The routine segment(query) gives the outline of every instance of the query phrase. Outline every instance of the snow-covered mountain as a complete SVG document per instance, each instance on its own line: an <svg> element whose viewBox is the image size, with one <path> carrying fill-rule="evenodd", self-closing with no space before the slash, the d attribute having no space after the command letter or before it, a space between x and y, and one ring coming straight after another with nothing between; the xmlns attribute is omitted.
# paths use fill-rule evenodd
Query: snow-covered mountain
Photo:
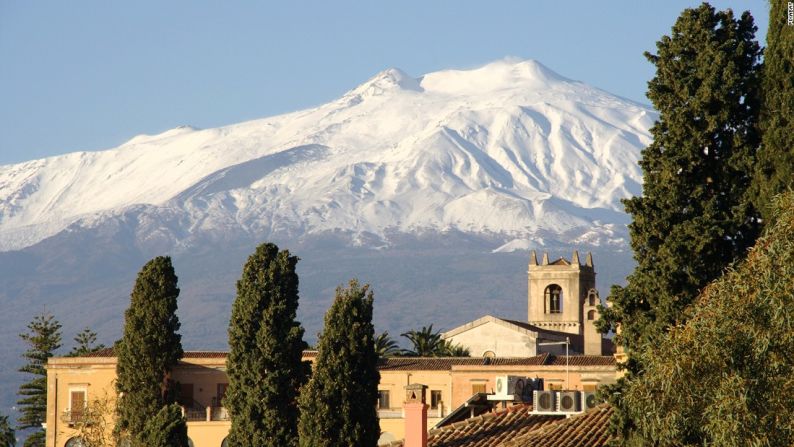
<svg viewBox="0 0 794 447"><path fill-rule="evenodd" d="M501 60L476 69L439 71L415 78L397 69L387 69L334 101L312 109L213 129L176 128L158 135L139 135L119 147L99 152L80 152L0 167L0 251L19 250L65 230L89 229L134 213L140 240L159 238L183 247L209 236L240 230L257 237L345 234L353 244L376 247L390 246L394 234L453 231L496 236L495 249L509 250L552 241L600 246L626 244L625 219L619 199L640 193L641 173L637 163L641 149L650 142L649 128L657 115L652 109L557 74L534 60Z"/></svg>
<svg viewBox="0 0 794 447"><path fill-rule="evenodd" d="M628 220L619 199L640 193L639 151L650 142L649 128L657 116L652 109L561 76L535 61L503 60L476 69L441 71L414 78L394 68L383 72L334 101L312 109L214 129L177 128L154 136L141 135L118 147L100 152L82 152L0 167L0 341L0 381L0 413L11 414L24 346L17 337L33 317L45 308L63 323L65 351L75 333L88 325L99 333L101 342L109 345L120 336L123 314L136 273L149 258L166 253L172 257L180 285L179 312L183 342L188 349L224 349L230 309L243 262L258 243L271 241L299 256L301 306L298 314L310 342L321 328L324 314L337 286L354 277L372 285L376 297L375 328L397 334L432 323L437 329L447 329L487 314L520 320L526 316L526 249L546 247L552 256L570 255L573 248L593 251L602 297L610 284L622 281L631 268L631 254L626 248Z"/></svg>

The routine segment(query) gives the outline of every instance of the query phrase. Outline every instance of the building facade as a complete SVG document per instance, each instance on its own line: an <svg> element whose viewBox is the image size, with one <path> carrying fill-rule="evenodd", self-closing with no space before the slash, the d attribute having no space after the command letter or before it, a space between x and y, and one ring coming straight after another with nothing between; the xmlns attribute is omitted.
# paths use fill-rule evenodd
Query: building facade
<svg viewBox="0 0 794 447"><path fill-rule="evenodd" d="M403 403L405 387L412 384L427 385L427 427L431 428L480 394L493 392L497 376L512 375L544 379L545 389L594 390L598 385L614 383L619 375L610 345L595 329L594 322L598 317L597 306L600 302L595 286L595 272L590 254L582 266L575 251L570 261L563 258L550 262L546 253L539 264L533 250L530 257L528 272L528 322L486 316L446 332L443 338L469 348L472 357L438 358L396 357L381 359L379 366L380 376L378 410L382 445L404 438L405 413ZM47 398L46 447L80 447L81 426L89 410L96 407L106 408L102 417L93 421L94 428L103 427L109 436L114 424L116 360L110 348L84 357L59 357L49 359L47 370L48 387ZM180 386L180 402L187 420L188 432L192 447L224 447L231 421L222 401L229 381L226 372L226 352L187 352L174 369L172 377ZM305 351L303 360L314 361L316 351ZM566 346L574 355L565 356Z"/></svg>

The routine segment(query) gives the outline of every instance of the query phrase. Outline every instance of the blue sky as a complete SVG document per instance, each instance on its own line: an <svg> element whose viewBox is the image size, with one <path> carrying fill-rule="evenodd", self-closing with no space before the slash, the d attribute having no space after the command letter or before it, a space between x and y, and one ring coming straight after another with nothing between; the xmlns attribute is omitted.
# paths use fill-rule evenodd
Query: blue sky
<svg viewBox="0 0 794 447"><path fill-rule="evenodd" d="M104 1L0 1L0 165L80 150L98 150L116 146L136 135L157 133L186 123L204 129L297 110L332 100L385 68L397 67L414 76L441 69L473 67L508 56L536 59L561 74L643 103L646 83L653 75L653 68L641 54L654 48L659 36L666 34L682 9L700 4L695 1L499 1L405 0L384 2L342 1L257 2L159 1L112 2ZM715 7L753 12L763 44L768 20L768 6L765 0L711 2Z"/></svg>

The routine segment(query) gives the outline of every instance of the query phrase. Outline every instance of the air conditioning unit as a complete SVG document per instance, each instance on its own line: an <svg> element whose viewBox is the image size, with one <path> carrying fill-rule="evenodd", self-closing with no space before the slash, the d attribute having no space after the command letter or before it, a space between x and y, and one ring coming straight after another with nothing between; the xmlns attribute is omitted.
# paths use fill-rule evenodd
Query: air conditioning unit
<svg viewBox="0 0 794 447"><path fill-rule="evenodd" d="M489 400L498 400L521 401L528 400L525 391L525 386L528 380L527 378L520 376L497 376L495 379L494 395L487 396Z"/></svg>
<svg viewBox="0 0 794 447"><path fill-rule="evenodd" d="M581 392L577 391L559 391L557 394L557 411L564 413L577 413L581 412L581 400L580 402Z"/></svg>
<svg viewBox="0 0 794 447"><path fill-rule="evenodd" d="M582 391L581 394L582 409L585 411L596 407L599 403L598 399L596 397L596 391Z"/></svg>
<svg viewBox="0 0 794 447"><path fill-rule="evenodd" d="M536 390L533 394L533 408L534 412L554 412L556 409L556 391L546 391Z"/></svg>

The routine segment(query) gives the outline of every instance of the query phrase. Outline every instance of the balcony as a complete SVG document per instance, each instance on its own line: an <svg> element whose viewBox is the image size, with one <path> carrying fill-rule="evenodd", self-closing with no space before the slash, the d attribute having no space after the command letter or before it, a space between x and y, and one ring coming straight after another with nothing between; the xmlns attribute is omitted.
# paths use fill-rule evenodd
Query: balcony
<svg viewBox="0 0 794 447"><path fill-rule="evenodd" d="M228 421L230 420L228 411L225 407L219 406L212 406L200 407L195 405L190 407L182 406L184 416L185 416L188 422L207 422Z"/></svg>
<svg viewBox="0 0 794 447"><path fill-rule="evenodd" d="M73 411L70 409L66 409L61 413L60 417L60 421L65 424L71 427L80 422L84 422L88 425L90 425L90 422L85 420L85 412L83 408L78 411Z"/></svg>

